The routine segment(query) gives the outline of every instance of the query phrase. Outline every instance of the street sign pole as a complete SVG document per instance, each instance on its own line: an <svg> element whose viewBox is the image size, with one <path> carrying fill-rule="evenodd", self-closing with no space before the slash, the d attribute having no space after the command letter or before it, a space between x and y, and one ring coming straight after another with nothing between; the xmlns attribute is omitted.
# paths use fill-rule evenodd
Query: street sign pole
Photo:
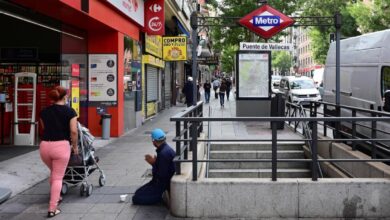
<svg viewBox="0 0 390 220"><path fill-rule="evenodd" d="M191 24L192 32L192 67L193 87L193 103L191 103L195 106L197 103L197 54L196 50L198 45L197 38L197 32L198 24L197 11L193 11L191 15L190 24Z"/></svg>
<svg viewBox="0 0 390 220"><path fill-rule="evenodd" d="M340 33L341 35L340 31L342 23L341 19L341 15L338 11L335 15L335 20L334 18L335 23L336 33L336 105L339 106L340 104Z"/></svg>

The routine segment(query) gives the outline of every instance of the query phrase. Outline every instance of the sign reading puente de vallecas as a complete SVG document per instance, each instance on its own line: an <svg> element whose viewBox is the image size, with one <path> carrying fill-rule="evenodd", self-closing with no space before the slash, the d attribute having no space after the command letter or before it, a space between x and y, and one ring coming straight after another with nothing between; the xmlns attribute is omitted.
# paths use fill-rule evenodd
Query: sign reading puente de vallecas
<svg viewBox="0 0 390 220"><path fill-rule="evenodd" d="M263 5L263 6L253 11L249 14L239 20L239 24L247 28L263 38L268 39L279 32L291 25L295 22L295 21L277 10L268 5Z"/></svg>

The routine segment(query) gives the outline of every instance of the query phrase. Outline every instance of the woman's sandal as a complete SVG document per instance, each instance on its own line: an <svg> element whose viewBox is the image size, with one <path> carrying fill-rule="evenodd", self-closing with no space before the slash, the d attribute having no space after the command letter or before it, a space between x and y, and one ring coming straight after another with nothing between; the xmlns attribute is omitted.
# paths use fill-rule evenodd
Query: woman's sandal
<svg viewBox="0 0 390 220"><path fill-rule="evenodd" d="M60 211L62 210L57 209L54 211L50 211L48 212L48 216L46 217L50 218L54 217L62 212Z"/></svg>

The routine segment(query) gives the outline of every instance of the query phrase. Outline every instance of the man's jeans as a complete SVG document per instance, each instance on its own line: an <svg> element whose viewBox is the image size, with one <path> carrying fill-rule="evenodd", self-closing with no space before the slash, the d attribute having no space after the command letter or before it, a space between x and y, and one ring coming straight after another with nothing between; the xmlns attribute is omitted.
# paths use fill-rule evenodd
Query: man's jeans
<svg viewBox="0 0 390 220"><path fill-rule="evenodd" d="M210 91L206 92L205 93L205 99L206 103L209 103L210 97Z"/></svg>
<svg viewBox="0 0 390 220"><path fill-rule="evenodd" d="M220 98L220 103L222 107L224 105L224 101L225 93L224 92L220 92L219 94Z"/></svg>

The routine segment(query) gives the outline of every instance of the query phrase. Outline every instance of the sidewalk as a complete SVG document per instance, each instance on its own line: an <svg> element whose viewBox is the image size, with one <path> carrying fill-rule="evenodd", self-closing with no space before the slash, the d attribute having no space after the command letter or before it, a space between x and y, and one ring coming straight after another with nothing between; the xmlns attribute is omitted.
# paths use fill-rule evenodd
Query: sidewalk
<svg viewBox="0 0 390 220"><path fill-rule="evenodd" d="M173 107L164 111L141 127L131 131L119 138L114 138L109 141L98 140L93 144L97 149L96 155L100 157L99 164L106 174L106 183L105 187L99 187L98 180L99 172L93 172L88 181L95 186L91 197L80 197L78 188L70 188L60 207L63 212L54 219L100 219L104 220L115 219L165 219L169 211L164 205L150 206L135 206L131 204L131 198L135 190L150 179L148 175L150 167L144 160L144 154L155 154L155 149L151 143L150 132L157 127L162 128L167 134L168 143L174 146L172 140L175 134L175 126L168 118L185 109L184 105L179 103L179 107ZM41 161L37 150L0 163L0 187L10 188L13 192L12 198L0 205L0 219L46 219L47 209L49 198L48 170ZM120 204L119 195L128 194L126 202Z"/></svg>
<svg viewBox="0 0 390 220"><path fill-rule="evenodd" d="M154 206L136 206L131 204L131 198L135 190L150 179L149 173L151 168L144 160L144 154L155 154L155 149L152 145L149 132L158 127L167 132L168 143L175 149L172 139L175 135L175 124L169 121L171 116L185 109L183 103L178 106L167 109L141 127L133 130L119 138L113 138L108 141L98 140L93 144L97 149L96 155L100 157L99 164L106 174L106 183L105 187L99 187L98 180L99 172L93 173L88 181L95 186L91 197L80 197L78 188L70 188L60 207L63 212L54 219L100 219L104 220L119 219L145 220L156 219L178 219L169 215L169 210L162 204ZM47 209L49 198L48 170L41 161L37 150L29 153L0 163L0 187L7 187L12 189L13 193L12 198L0 205L0 219L46 219ZM212 122L212 138L230 137L239 138L270 138L270 131L268 123L252 122L241 123L235 122ZM229 102L225 100L225 108L220 108L219 99L213 98L215 93L211 92L210 104L204 104L204 116L208 118L211 109L211 117L235 117L236 103L232 91ZM126 202L122 204L119 199L120 194L128 194ZM296 135L286 130L280 132L281 136ZM202 93L202 100L205 98Z"/></svg>

